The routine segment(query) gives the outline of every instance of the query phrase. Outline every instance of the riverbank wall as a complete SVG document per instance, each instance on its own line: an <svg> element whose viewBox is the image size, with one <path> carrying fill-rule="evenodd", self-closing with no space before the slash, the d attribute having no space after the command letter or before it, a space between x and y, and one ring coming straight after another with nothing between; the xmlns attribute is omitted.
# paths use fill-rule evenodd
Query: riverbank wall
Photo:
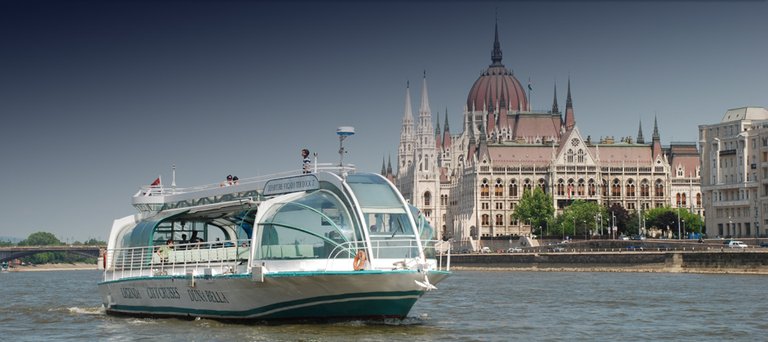
<svg viewBox="0 0 768 342"><path fill-rule="evenodd" d="M636 272L706 273L768 274L768 252L758 251L631 251L609 252L572 252L526 253L468 254L451 255L450 265L452 270L470 269L487 270L536 271ZM442 256L440 262L444 266L448 261L446 256Z"/></svg>

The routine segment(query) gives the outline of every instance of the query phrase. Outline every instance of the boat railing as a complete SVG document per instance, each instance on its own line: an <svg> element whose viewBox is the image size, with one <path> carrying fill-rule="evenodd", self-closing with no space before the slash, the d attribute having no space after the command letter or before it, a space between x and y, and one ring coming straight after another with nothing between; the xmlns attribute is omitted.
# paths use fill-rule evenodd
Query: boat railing
<svg viewBox="0 0 768 342"><path fill-rule="evenodd" d="M388 239L384 240L374 240L370 243L373 254L373 259L395 259L412 260L420 258L417 242L413 239ZM437 270L450 269L450 244L444 245L442 240L430 240L428 241L423 241L424 245L423 253L426 259L436 259ZM364 242L351 241L336 246L331 252L326 263L326 270L327 270L331 260L342 258L353 258L358 250L365 250L366 246ZM442 262L442 255L447 255L447 261L444 269ZM390 269L398 265L387 265L385 268ZM402 263L401 266L406 264Z"/></svg>
<svg viewBox="0 0 768 342"><path fill-rule="evenodd" d="M178 244L173 246L161 245L142 247L119 248L107 251L107 259L111 262L105 267L104 280L114 280L133 277L145 277L175 275L185 275L189 273L211 272L209 275L235 273L240 265L246 265L250 255L250 243L248 239L242 240L221 241L201 243Z"/></svg>
<svg viewBox="0 0 768 342"><path fill-rule="evenodd" d="M168 187L161 185L152 185L142 186L133 197L146 196L155 196L174 195L214 189L224 186L233 185L225 183L214 183L188 187ZM239 179L236 185L251 184L256 184L257 187L263 187L267 181L278 178L301 175L301 170L293 170L264 175ZM355 166L352 164L341 166L331 163L319 163L314 167L313 172L330 172L340 174L347 174L355 172Z"/></svg>

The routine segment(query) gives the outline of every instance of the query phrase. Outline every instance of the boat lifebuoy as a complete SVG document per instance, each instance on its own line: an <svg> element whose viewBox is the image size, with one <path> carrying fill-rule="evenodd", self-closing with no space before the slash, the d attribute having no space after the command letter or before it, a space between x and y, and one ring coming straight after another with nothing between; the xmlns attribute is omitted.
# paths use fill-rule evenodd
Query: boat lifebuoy
<svg viewBox="0 0 768 342"><path fill-rule="evenodd" d="M367 258L365 252L362 250L358 250L358 251L354 258L353 263L353 267L355 271L362 270L364 269Z"/></svg>

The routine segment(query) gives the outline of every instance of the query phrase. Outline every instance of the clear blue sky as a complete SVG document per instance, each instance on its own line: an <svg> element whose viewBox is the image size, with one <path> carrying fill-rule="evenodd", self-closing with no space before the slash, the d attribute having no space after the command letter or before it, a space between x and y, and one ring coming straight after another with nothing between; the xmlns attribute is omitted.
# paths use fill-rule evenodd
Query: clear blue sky
<svg viewBox="0 0 768 342"><path fill-rule="evenodd" d="M170 183L171 165L176 163L179 187L218 182L226 175L256 176L299 167L302 146L318 152L323 162L337 160L336 126L355 125L358 134L348 140L348 159L364 171L379 171L383 155L396 158L406 82L411 80L414 111L418 111L420 80L426 69L431 109L443 116L446 108L454 134L461 128L461 113L470 87L490 61L496 10L504 63L525 84L530 76L533 83L533 108L549 108L556 81L561 109L565 103L565 85L570 75L577 123L585 136L635 136L640 119L647 139L651 134L654 115L658 117L662 141L697 141L697 125L718 122L729 107L768 106L768 4L764 2L595 2L343 1L339 2L197 1L29 1L0 2L0 152L2 195L0 199L0 236L25 237L36 231L51 231L63 240L105 239L113 219L134 213L129 196L162 173L165 184Z"/></svg>

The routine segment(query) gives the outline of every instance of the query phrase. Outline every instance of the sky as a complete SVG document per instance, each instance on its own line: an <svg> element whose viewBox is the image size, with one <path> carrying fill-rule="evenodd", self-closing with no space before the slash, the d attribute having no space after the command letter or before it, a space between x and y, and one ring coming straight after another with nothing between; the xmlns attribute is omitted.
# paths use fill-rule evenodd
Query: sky
<svg viewBox="0 0 768 342"><path fill-rule="evenodd" d="M411 83L414 115L418 113L422 77L426 73L431 109L442 125L446 111L453 134L460 133L462 112L471 86L490 62L496 19L504 63L524 85L531 79L533 109L550 109L556 83L560 108L565 106L565 86L570 77L577 125L584 136L636 136L640 121L647 140L657 117L662 143L698 141L698 125L719 123L727 109L746 106L768 106L768 4L764 1L719 2L563 1L340 1L336 2L272 1L37 1L7 0L0 3L0 236L24 238L36 231L52 232L63 241L106 239L114 219L135 213L129 198L161 174L165 185L170 183L172 166L176 165L178 187L218 183L229 173L244 178L300 168L302 147L318 153L321 162L338 161L337 126L354 126L357 134L345 141L346 161L356 164L359 171L379 172L383 158L391 156L395 165L407 83Z"/></svg>

